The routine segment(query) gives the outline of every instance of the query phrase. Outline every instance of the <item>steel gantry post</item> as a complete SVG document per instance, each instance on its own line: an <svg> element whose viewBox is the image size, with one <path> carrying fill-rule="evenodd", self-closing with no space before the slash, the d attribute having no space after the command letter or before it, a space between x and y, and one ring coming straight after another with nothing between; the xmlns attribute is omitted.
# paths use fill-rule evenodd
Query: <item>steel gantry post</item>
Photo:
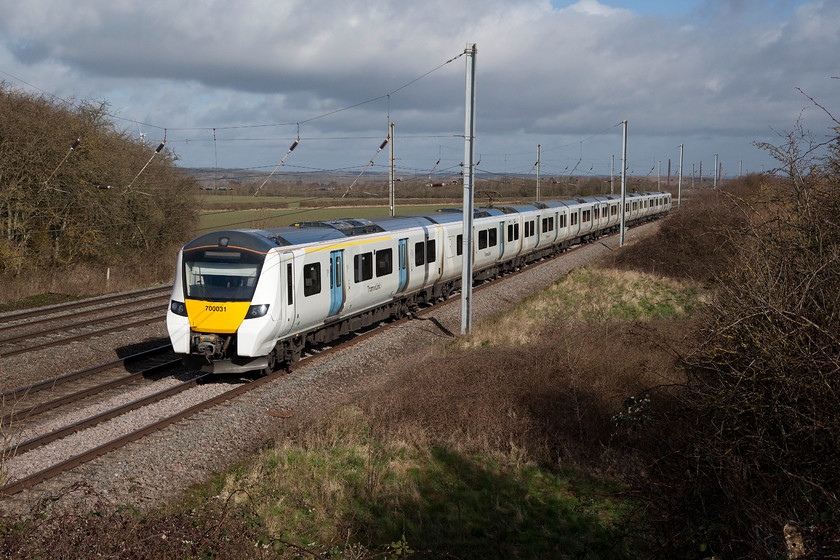
<svg viewBox="0 0 840 560"><path fill-rule="evenodd" d="M471 328L472 282L473 257L474 179L475 102L475 62L477 51L476 44L468 43L466 47L465 112L463 187L463 227L462 256L463 260L461 289L462 297L462 312L461 335L470 334Z"/></svg>
<svg viewBox="0 0 840 560"><path fill-rule="evenodd" d="M626 181L627 159L627 135L628 123L627 119L622 121L623 127L622 158L621 161L621 201L620 224L620 246L623 247L625 240L625 217L626 195Z"/></svg>

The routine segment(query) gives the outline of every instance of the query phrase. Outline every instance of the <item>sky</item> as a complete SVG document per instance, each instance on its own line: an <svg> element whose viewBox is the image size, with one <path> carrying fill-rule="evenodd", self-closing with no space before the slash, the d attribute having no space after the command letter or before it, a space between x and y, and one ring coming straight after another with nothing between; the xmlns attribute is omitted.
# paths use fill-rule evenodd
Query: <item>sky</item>
<svg viewBox="0 0 840 560"><path fill-rule="evenodd" d="M388 149L377 152L393 121L395 167L399 176L460 173L464 157L466 46L475 43L476 96L475 151L479 171L494 174L535 174L538 146L541 176L619 174L622 151L622 121L627 120L627 165L630 175L666 176L669 160L675 176L683 144L685 177L702 164L708 178L717 155L725 176L772 169L778 164L755 143L781 143L800 119L818 142L829 138L831 122L802 92L840 116L840 0L478 0L409 2L405 0L145 0L31 0L0 3L0 79L9 87L73 102L105 102L117 127L155 147L163 140L184 167L248 168L266 176L283 161L279 171L307 172L342 171L387 170Z"/></svg>

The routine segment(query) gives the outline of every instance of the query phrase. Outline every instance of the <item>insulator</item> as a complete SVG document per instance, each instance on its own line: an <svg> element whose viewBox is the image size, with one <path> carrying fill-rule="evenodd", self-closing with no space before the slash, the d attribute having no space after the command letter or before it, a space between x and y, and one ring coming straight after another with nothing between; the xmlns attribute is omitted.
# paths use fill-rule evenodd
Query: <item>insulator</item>
<svg viewBox="0 0 840 560"><path fill-rule="evenodd" d="M299 142L298 141L294 141L290 148L289 147L289 152L293 151L297 146Z"/></svg>
<svg viewBox="0 0 840 560"><path fill-rule="evenodd" d="M164 147L164 143L161 143L157 148L155 151L155 153L159 153Z"/></svg>
<svg viewBox="0 0 840 560"><path fill-rule="evenodd" d="M71 150L73 150L79 146L80 142L80 138L77 138L71 147Z"/></svg>
<svg viewBox="0 0 840 560"><path fill-rule="evenodd" d="M382 143L379 148L379 150L381 150L387 145L388 141L388 139L385 139Z"/></svg>

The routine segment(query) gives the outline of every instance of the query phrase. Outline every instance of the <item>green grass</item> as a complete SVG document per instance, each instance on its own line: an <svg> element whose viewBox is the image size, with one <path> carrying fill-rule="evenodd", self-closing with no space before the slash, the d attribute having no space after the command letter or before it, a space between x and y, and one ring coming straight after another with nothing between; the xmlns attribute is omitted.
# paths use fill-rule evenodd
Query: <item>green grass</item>
<svg viewBox="0 0 840 560"><path fill-rule="evenodd" d="M349 206L347 207L303 208L298 207L283 209L246 210L207 212L200 215L199 224L200 231L210 231L220 229L234 229L286 227L298 221L326 220L352 217L357 218L367 218L389 216L389 210L388 206ZM448 206L438 204L434 205L401 206L397 208L398 215L408 215L433 211Z"/></svg>
<svg viewBox="0 0 840 560"><path fill-rule="evenodd" d="M553 300L560 314L578 320L604 319L609 320L647 320L684 318L692 314L701 301L701 294L695 286L681 283L672 279L644 273L587 267L574 271L553 286L546 294Z"/></svg>
<svg viewBox="0 0 840 560"><path fill-rule="evenodd" d="M443 445L423 446L376 435L357 409L345 409L336 419L299 439L263 452L257 459L218 478L213 484L193 489L200 496L216 495L217 501L234 502L236 515L247 518L264 530L268 541L307 544L310 550L330 554L341 550L350 534L350 540L372 552L404 545L417 552L447 553L459 558L624 558L632 547L622 530L630 519L632 504L621 496L619 488L570 468L544 468L524 460L516 451L491 457L474 455Z"/></svg>
<svg viewBox="0 0 840 560"><path fill-rule="evenodd" d="M545 290L526 299L510 310L474 329L471 337L462 341L465 346L481 346L530 343L548 322L561 318L566 322L596 324L620 321L641 321L671 319L683 319L691 316L704 301L705 295L696 285L641 272L594 267L587 267L574 270Z"/></svg>

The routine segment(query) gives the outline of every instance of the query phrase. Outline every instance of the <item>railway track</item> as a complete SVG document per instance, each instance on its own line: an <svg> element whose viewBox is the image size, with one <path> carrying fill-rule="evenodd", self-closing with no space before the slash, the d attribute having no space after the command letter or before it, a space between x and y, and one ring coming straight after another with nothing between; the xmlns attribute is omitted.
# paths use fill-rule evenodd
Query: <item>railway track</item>
<svg viewBox="0 0 840 560"><path fill-rule="evenodd" d="M168 305L171 287L160 287L147 290L77 302L28 311L0 315L0 357L8 357L38 351L48 347L84 340L135 327L147 325L160 320Z"/></svg>
<svg viewBox="0 0 840 560"><path fill-rule="evenodd" d="M240 395L285 376L288 372L281 370L270 375L253 378L229 390L214 391L212 395L198 403L166 414L145 425L139 426L114 438L74 455L63 457L48 467L18 477L14 472L16 455L34 451L60 439L118 418L140 408L164 401L184 392L198 388L201 383L210 379L226 379L222 376L198 375L146 396L57 428L48 432L13 445L4 450L11 476L16 478L0 489L0 498L13 495L33 487L79 465L83 464L137 440L148 436L188 417L221 404ZM382 329L373 327L337 345L318 347L302 358L301 362L326 356L362 342ZM400 324L411 319L405 318L389 323L385 327ZM172 364L153 366L158 369ZM20 388L15 393L25 392L25 388ZM69 402L76 402L71 394ZM43 407L49 407L52 402L48 402Z"/></svg>
<svg viewBox="0 0 840 560"><path fill-rule="evenodd" d="M170 345L165 345L102 364L46 380L0 394L0 425L14 425L18 427L37 422L45 414L65 406L78 403L130 383L135 383L180 365L182 361L172 353Z"/></svg>

